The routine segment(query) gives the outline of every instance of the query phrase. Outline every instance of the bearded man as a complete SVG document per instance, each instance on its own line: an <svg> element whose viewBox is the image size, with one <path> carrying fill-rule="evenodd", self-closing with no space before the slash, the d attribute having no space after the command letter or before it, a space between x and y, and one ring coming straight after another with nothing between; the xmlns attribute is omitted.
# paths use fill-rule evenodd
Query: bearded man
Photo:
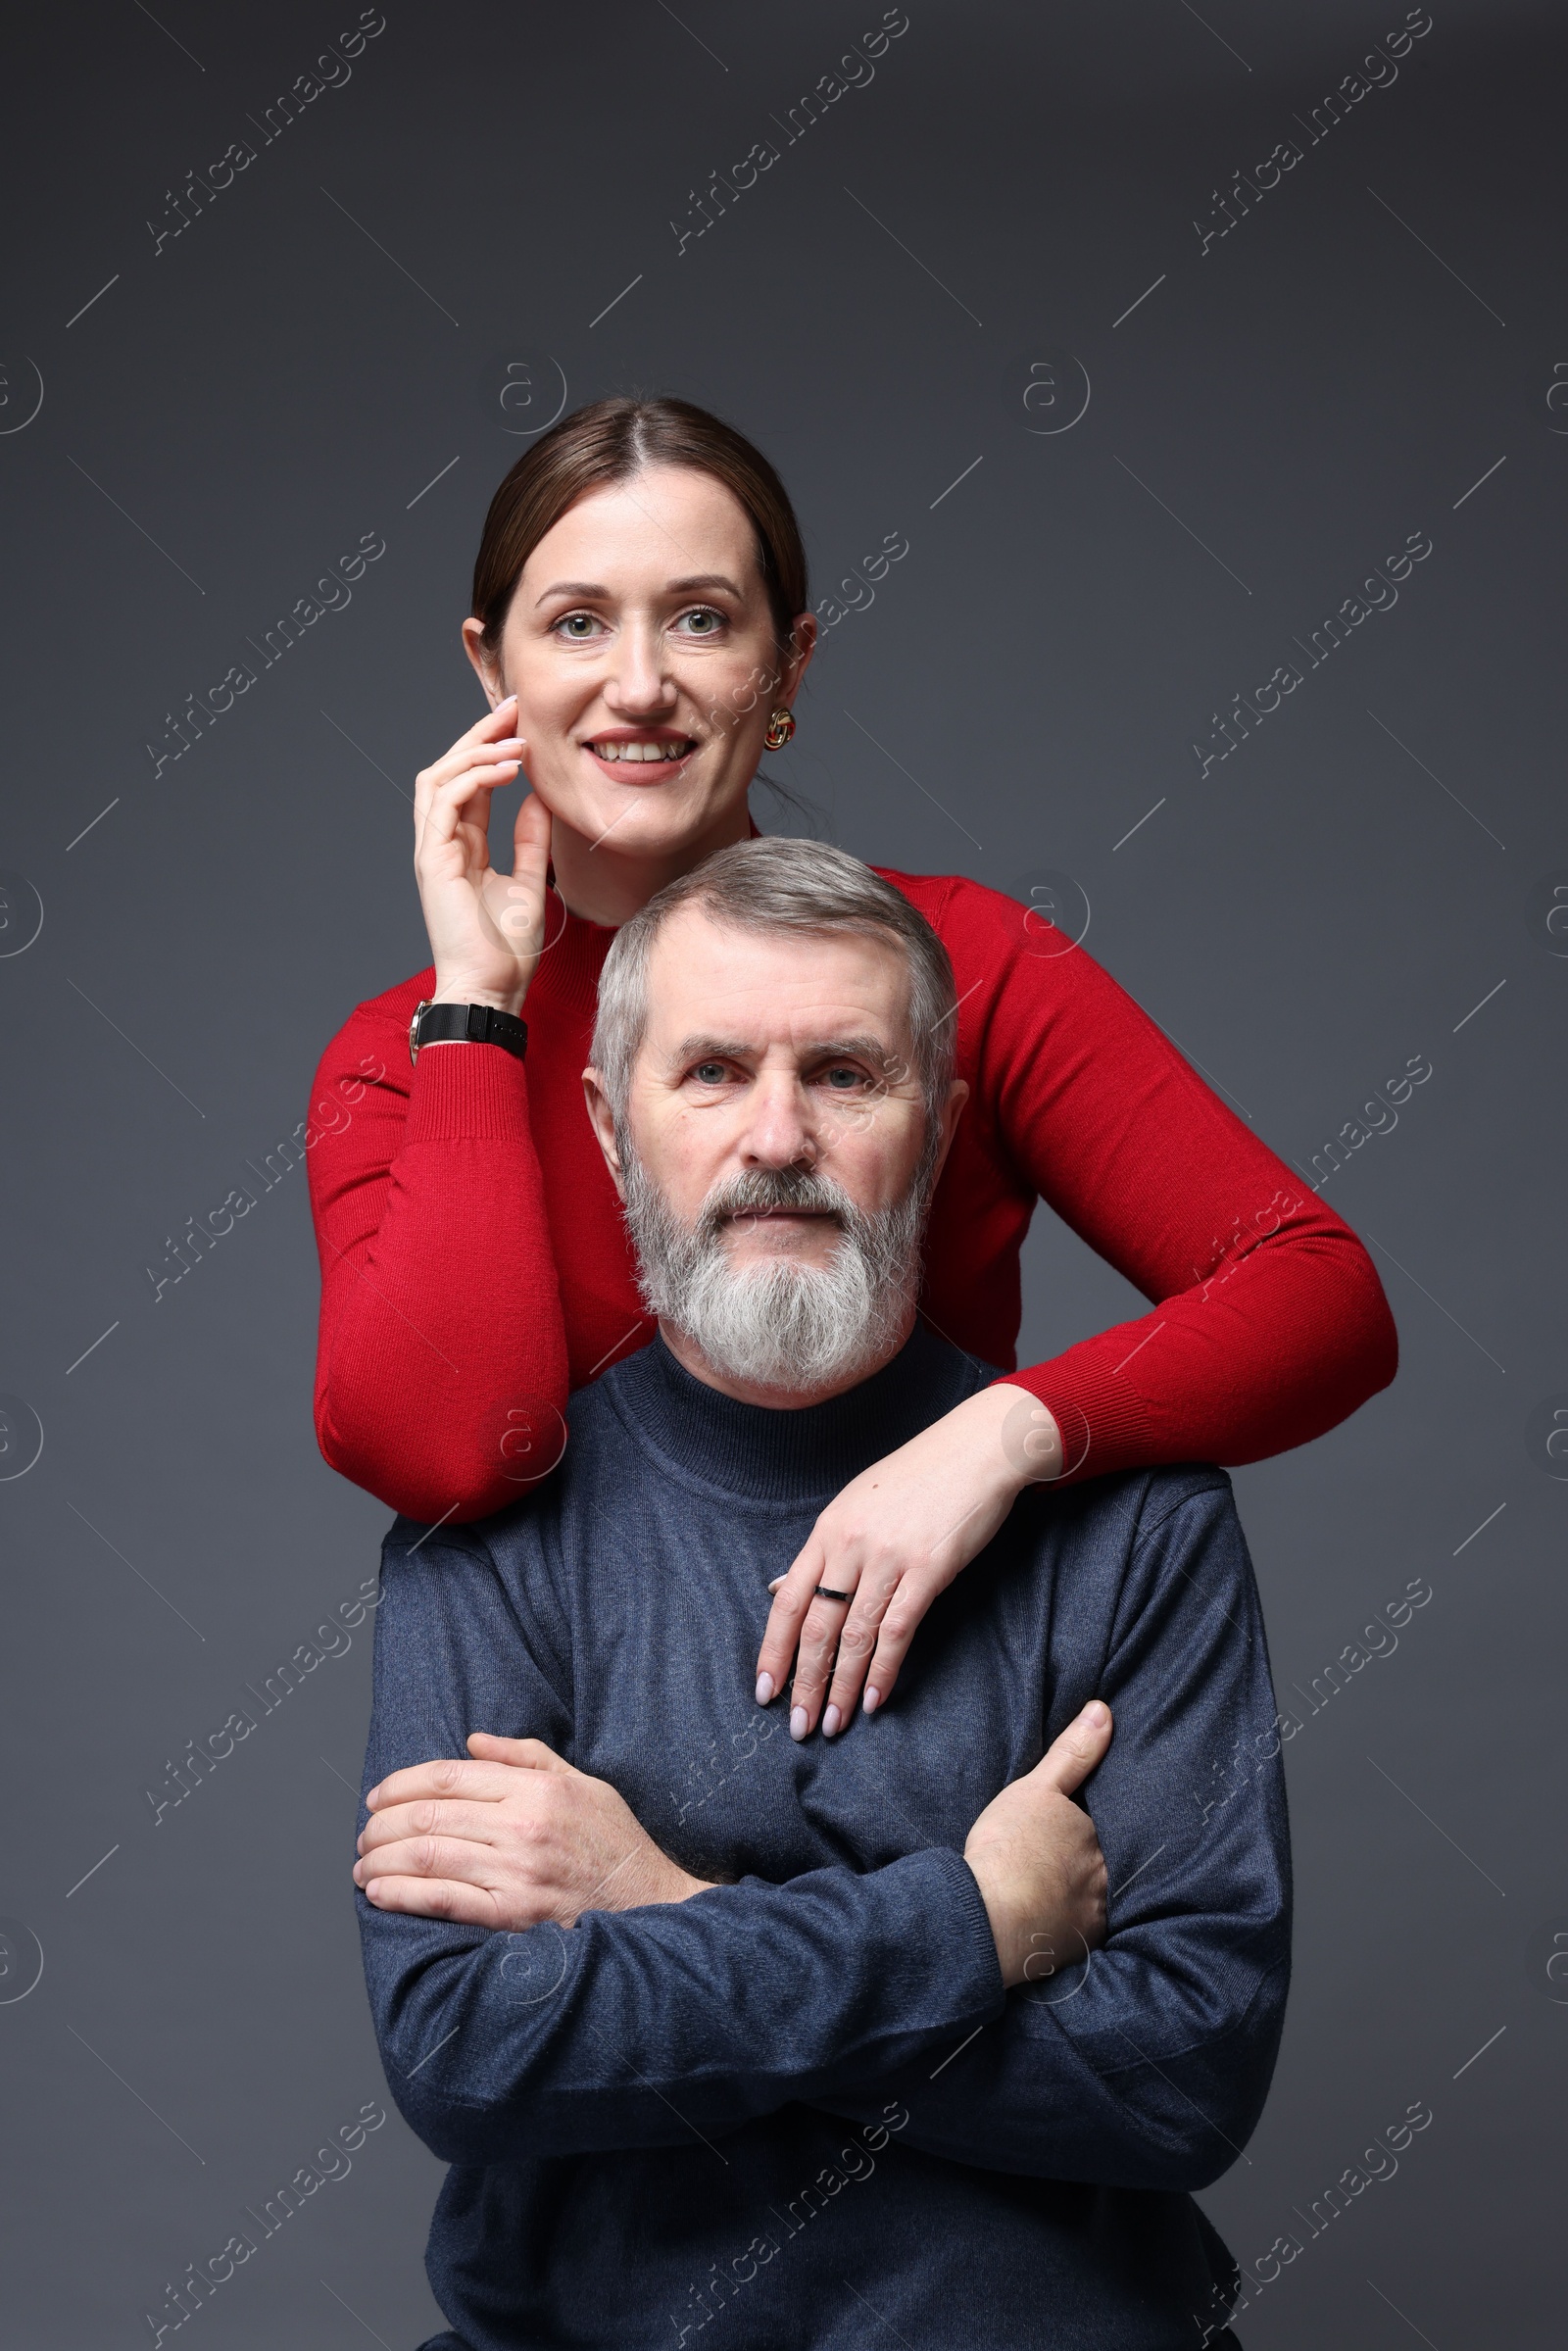
<svg viewBox="0 0 1568 2351"><path fill-rule="evenodd" d="M1277 1724L1256 1592L1225 1476L1202 1466L1030 1489L919 1627L898 1679L829 1739L782 1738L768 1681L749 1687L766 1596L832 1494L995 1377L917 1319L920 1231L966 1092L953 1074L954 984L943 946L902 895L837 850L760 839L726 850L660 894L618 933L605 967L586 1097L624 1208L659 1338L572 1399L569 1445L553 1475L511 1509L475 1526L394 1526L386 1544L357 1886L368 1989L389 2084L406 2120L450 2165L426 2265L449 2327L425 2351L726 2342L755 2351L865 2343L1157 2351L1220 2339L1236 2266L1191 2196L1233 2162L1260 2114L1278 2044L1289 1967L1289 1859ZM810 1604L819 1648L843 1623L849 1595L820 1590Z"/></svg>

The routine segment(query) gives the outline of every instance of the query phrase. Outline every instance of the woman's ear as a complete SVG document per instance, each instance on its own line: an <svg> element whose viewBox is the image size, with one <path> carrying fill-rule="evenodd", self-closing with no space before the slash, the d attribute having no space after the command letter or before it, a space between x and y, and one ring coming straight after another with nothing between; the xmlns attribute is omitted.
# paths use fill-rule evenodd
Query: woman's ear
<svg viewBox="0 0 1568 2351"><path fill-rule="evenodd" d="M462 623L462 633L465 651L485 692L492 710L503 697L504 684L499 664L486 650L483 643L484 623L470 616Z"/></svg>
<svg viewBox="0 0 1568 2351"><path fill-rule="evenodd" d="M585 1101L591 1122L619 1198L624 1201L625 1189L619 1153L615 1141L613 1113L599 1071L591 1066L582 1073Z"/></svg>
<svg viewBox="0 0 1568 2351"><path fill-rule="evenodd" d="M784 650L779 691L780 699L787 704L793 703L815 649L819 634L817 616L808 611L795 616Z"/></svg>

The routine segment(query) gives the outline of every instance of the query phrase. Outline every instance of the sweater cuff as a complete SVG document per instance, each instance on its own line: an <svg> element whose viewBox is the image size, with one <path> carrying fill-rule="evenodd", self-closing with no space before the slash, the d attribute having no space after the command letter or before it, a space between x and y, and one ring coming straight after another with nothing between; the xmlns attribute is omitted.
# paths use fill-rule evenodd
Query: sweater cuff
<svg viewBox="0 0 1568 2351"><path fill-rule="evenodd" d="M1075 1348L1059 1358L1004 1375L1004 1383L1025 1389L1052 1411L1061 1435L1065 1468L1057 1484L1080 1481L1129 1468L1148 1466L1154 1457L1154 1431L1148 1407L1127 1379L1087 1348Z"/></svg>
<svg viewBox="0 0 1568 2351"><path fill-rule="evenodd" d="M887 1866L898 1879L900 1897L909 1899L930 1932L931 1942L940 1955L951 2011L957 2024L976 2014L988 2018L1001 2012L1005 1996L990 1917L974 1874L961 1854L947 1847L931 1847Z"/></svg>
<svg viewBox="0 0 1568 2351"><path fill-rule="evenodd" d="M953 1863L953 1905L956 1919L964 1929L964 1965L978 1996L997 2009L1006 2001L1006 1986L1002 1980L1002 1963L997 1956L997 1942L978 1879L960 1851L944 1857Z"/></svg>
<svg viewBox="0 0 1568 2351"><path fill-rule="evenodd" d="M412 1071L405 1144L462 1141L527 1141L530 1135L525 1065L504 1047L460 1042L421 1050Z"/></svg>

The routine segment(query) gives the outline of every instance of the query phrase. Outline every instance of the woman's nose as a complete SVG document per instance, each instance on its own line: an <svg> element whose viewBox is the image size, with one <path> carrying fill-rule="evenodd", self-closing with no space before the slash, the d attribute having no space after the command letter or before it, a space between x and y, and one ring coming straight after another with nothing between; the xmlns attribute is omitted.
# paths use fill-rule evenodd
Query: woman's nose
<svg viewBox="0 0 1568 2351"><path fill-rule="evenodd" d="M629 714L651 713L673 708L677 695L676 683L670 672L662 630L630 628L621 636L618 661L606 684L606 699L615 708Z"/></svg>

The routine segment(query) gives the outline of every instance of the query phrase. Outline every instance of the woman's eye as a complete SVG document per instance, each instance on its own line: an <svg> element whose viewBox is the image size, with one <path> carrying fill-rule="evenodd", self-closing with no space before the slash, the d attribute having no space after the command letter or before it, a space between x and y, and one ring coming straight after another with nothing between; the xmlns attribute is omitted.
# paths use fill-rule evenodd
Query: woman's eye
<svg viewBox="0 0 1568 2351"><path fill-rule="evenodd" d="M571 613L564 616L555 624L555 630L569 641L587 641L601 625L596 616L585 613Z"/></svg>
<svg viewBox="0 0 1568 2351"><path fill-rule="evenodd" d="M711 608L699 608L682 615L678 626L694 636L708 636L717 632L724 624L724 615Z"/></svg>

